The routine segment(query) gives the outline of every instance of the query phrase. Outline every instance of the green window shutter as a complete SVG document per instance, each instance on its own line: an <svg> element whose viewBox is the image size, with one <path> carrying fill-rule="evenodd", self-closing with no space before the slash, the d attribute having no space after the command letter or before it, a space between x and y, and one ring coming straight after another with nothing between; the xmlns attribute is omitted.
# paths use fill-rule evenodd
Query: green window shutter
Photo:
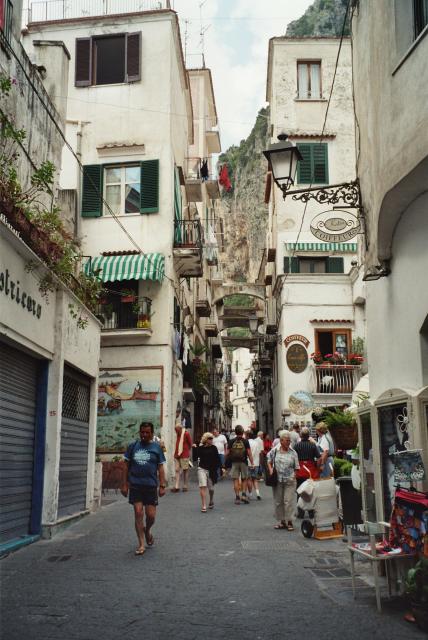
<svg viewBox="0 0 428 640"><path fill-rule="evenodd" d="M180 181L177 167L175 167L174 178L174 206L175 220L179 221L182 220L182 199Z"/></svg>
<svg viewBox="0 0 428 640"><path fill-rule="evenodd" d="M303 158L298 164L298 180L297 178L299 184L310 184L312 181L312 155L311 144L304 143L297 146Z"/></svg>
<svg viewBox="0 0 428 640"><path fill-rule="evenodd" d="M148 160L140 163L141 187L140 213L155 213L159 211L159 160Z"/></svg>
<svg viewBox="0 0 428 640"><path fill-rule="evenodd" d="M299 263L299 258L295 257L291 257L285 256L284 259L284 273L298 273L300 272Z"/></svg>
<svg viewBox="0 0 428 640"><path fill-rule="evenodd" d="M295 257L292 257L291 260L291 273L300 273L299 262L299 258Z"/></svg>
<svg viewBox="0 0 428 640"><path fill-rule="evenodd" d="M312 182L315 184L326 184L329 182L328 173L328 145L324 143L317 143L312 145L313 167L313 176Z"/></svg>
<svg viewBox="0 0 428 640"><path fill-rule="evenodd" d="M342 257L328 257L327 259L326 270L327 273L344 273L344 258Z"/></svg>
<svg viewBox="0 0 428 640"><path fill-rule="evenodd" d="M81 213L82 217L98 217L102 216L102 203L103 181L103 165L84 165L83 170L82 199L82 208Z"/></svg>

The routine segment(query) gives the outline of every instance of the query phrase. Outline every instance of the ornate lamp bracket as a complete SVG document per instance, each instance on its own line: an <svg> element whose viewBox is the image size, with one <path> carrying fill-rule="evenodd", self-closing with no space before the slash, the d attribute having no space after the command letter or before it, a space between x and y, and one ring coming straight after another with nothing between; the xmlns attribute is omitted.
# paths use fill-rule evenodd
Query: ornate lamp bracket
<svg viewBox="0 0 428 640"><path fill-rule="evenodd" d="M356 180L352 182L342 183L321 187L310 187L306 189L292 190L284 193L284 198L290 194L295 201L299 200L305 203L312 199L321 204L336 205L343 202L342 206L361 209L362 208L359 181Z"/></svg>

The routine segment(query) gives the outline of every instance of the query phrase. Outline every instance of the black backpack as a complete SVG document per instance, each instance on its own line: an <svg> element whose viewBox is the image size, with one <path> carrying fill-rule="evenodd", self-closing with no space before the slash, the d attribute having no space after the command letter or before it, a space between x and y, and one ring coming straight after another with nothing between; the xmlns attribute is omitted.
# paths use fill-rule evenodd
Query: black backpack
<svg viewBox="0 0 428 640"><path fill-rule="evenodd" d="M246 462L247 454L245 445L245 441L241 438L235 438L232 443L229 452L229 458L231 462Z"/></svg>

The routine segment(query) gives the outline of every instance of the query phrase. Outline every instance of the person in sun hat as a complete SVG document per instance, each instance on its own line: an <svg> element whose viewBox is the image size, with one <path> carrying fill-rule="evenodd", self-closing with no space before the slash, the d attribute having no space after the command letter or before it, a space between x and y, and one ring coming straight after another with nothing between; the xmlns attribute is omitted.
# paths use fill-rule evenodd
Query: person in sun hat
<svg viewBox="0 0 428 640"><path fill-rule="evenodd" d="M217 448L213 443L214 437L211 432L205 432L202 437L199 447L196 447L196 456L198 460L198 479L201 501L201 510L204 514L207 510L207 488L209 493L209 500L208 509L214 508L214 487L218 478L218 473L221 468L221 460Z"/></svg>

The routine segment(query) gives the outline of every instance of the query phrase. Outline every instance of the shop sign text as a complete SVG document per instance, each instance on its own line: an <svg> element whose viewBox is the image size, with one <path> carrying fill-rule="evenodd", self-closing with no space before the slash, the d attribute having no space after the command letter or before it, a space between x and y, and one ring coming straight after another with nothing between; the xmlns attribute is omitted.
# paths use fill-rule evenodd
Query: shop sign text
<svg viewBox="0 0 428 640"><path fill-rule="evenodd" d="M3 272L0 272L0 293L2 293L31 314L39 319L40 319L42 311L41 305L25 291L21 289L20 282L21 281L12 279L8 269Z"/></svg>

